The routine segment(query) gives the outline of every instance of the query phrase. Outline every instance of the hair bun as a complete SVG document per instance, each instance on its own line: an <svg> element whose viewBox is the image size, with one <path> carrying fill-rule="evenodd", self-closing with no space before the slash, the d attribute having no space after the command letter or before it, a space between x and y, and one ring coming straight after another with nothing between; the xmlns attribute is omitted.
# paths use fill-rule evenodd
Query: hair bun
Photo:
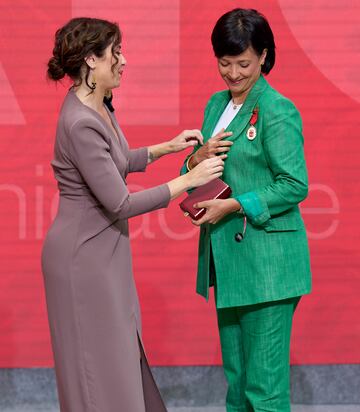
<svg viewBox="0 0 360 412"><path fill-rule="evenodd" d="M47 73L49 78L55 81L62 79L65 75L66 74L63 67L60 62L58 58L59 57L54 56L49 60L48 64L48 68Z"/></svg>
<svg viewBox="0 0 360 412"><path fill-rule="evenodd" d="M83 79L87 82L90 69L86 68L85 59L89 55L93 54L100 58L104 55L106 48L113 44L119 45L121 42L121 34L118 25L101 19L82 17L74 18L56 31L55 36L54 46L51 57L48 61L47 68L47 77L52 80L57 81L63 78L67 75L70 79L80 85ZM84 79L82 77L82 68L86 69L84 72ZM116 57L112 49L113 57Z"/></svg>

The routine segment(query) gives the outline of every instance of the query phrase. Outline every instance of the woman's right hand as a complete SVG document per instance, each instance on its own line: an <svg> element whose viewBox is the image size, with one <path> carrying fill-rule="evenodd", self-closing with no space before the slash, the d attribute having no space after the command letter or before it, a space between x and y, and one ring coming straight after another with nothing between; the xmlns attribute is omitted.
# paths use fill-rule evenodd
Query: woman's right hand
<svg viewBox="0 0 360 412"><path fill-rule="evenodd" d="M224 160L227 156L226 152L227 153L230 149L233 143L232 141L226 140L222 140L230 136L234 133L230 132L226 132L222 128L219 133L212 137L201 147L197 150L190 160L190 164L191 168L195 167L198 164L204 160L220 155Z"/></svg>
<svg viewBox="0 0 360 412"><path fill-rule="evenodd" d="M221 176L223 172L224 166L224 162L221 158L216 156L205 160L201 162L195 167L188 172L186 176L189 180L190 187L197 187L205 184Z"/></svg>

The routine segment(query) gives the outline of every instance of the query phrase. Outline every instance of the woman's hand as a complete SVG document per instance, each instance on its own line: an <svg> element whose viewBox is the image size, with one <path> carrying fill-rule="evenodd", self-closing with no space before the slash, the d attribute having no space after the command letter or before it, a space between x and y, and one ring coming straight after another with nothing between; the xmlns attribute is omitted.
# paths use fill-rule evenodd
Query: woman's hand
<svg viewBox="0 0 360 412"><path fill-rule="evenodd" d="M194 154L190 160L190 167L192 168L204 160L210 158L214 157L222 153L223 158L227 157L226 153L229 151L233 143L233 142L227 140L223 140L224 138L229 137L234 133L230 132L224 132L224 129L221 129L219 133L212 137Z"/></svg>
<svg viewBox="0 0 360 412"><path fill-rule="evenodd" d="M194 207L199 208L206 208L206 212L204 216L198 220L192 220L192 223L197 226L199 226L204 223L216 224L227 215L234 212L239 211L241 207L239 202L232 198L227 199L217 199L205 201L197 203Z"/></svg>
<svg viewBox="0 0 360 412"><path fill-rule="evenodd" d="M153 145L148 147L148 164L153 162L163 156L169 154L181 151L189 147L193 147L198 144L203 145L203 137L200 130L195 129L193 130L185 130L177 136L171 140L164 143Z"/></svg>
<svg viewBox="0 0 360 412"><path fill-rule="evenodd" d="M221 176L223 172L224 166L224 161L219 157L214 157L216 158L207 159L200 163L194 168L185 175L189 181L190 187L197 187L205 184Z"/></svg>
<svg viewBox="0 0 360 412"><path fill-rule="evenodd" d="M170 152L173 153L181 151L189 147L193 147L199 144L202 145L203 143L203 137L200 130L195 129L193 130L185 130L177 136L168 142Z"/></svg>

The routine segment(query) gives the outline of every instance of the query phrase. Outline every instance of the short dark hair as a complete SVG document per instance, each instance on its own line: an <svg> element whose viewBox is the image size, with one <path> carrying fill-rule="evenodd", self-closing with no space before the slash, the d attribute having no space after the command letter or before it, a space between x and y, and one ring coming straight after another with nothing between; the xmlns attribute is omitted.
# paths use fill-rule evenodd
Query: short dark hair
<svg viewBox="0 0 360 412"><path fill-rule="evenodd" d="M212 45L216 57L220 58L226 55L235 56L244 52L250 45L260 57L264 49L267 49L267 55L262 70L263 74L268 74L274 66L275 60L275 45L273 33L267 20L261 13L253 9L246 9L236 8L220 17L216 23L211 36Z"/></svg>
<svg viewBox="0 0 360 412"><path fill-rule="evenodd" d="M53 51L53 56L49 59L47 74L49 78L55 81L60 80L66 75L76 82L80 80L81 74L81 70L85 62L85 58L93 53L98 57L102 57L107 47L112 44L112 54L115 60L114 68L118 61L118 57L116 56L115 49L121 42L121 33L117 24L105 20L94 18L81 17L72 19L56 31L55 38L55 43ZM90 69L88 66L85 79L87 86Z"/></svg>

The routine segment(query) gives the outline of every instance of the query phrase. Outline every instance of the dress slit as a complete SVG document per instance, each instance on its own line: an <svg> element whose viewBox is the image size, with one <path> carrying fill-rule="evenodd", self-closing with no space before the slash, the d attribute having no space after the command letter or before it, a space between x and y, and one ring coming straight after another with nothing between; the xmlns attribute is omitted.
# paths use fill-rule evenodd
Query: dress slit
<svg viewBox="0 0 360 412"><path fill-rule="evenodd" d="M140 360L141 370L143 389L145 408L145 412L167 412L167 410L153 376L145 354L141 340L138 333L138 340L140 352Z"/></svg>

